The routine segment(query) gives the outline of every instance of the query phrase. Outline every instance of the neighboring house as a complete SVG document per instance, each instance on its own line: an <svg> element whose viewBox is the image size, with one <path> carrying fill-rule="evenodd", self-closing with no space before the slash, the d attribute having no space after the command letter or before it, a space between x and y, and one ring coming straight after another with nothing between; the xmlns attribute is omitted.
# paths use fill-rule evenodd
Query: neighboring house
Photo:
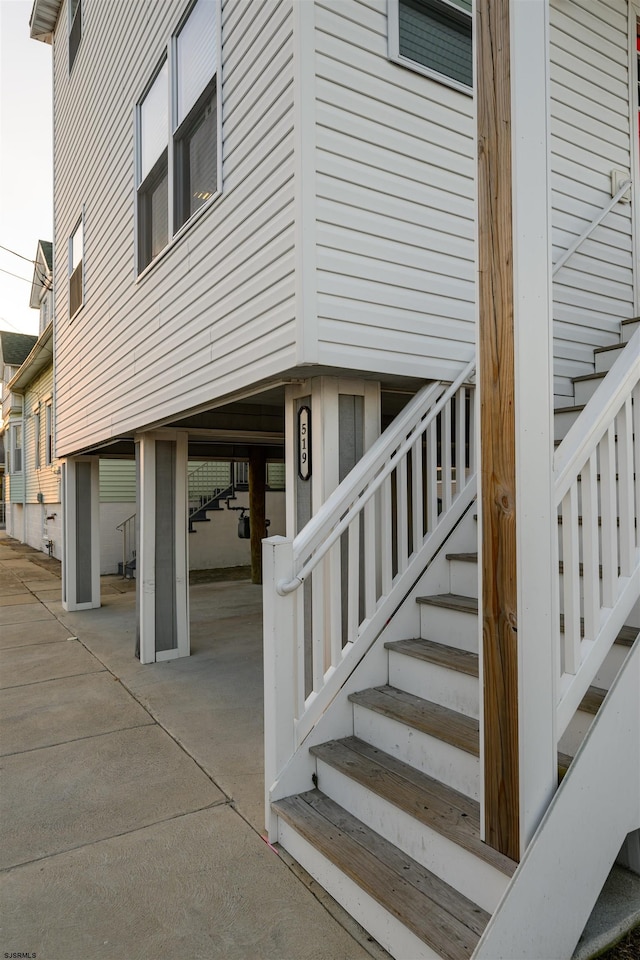
<svg viewBox="0 0 640 960"><path fill-rule="evenodd" d="M11 535L23 540L25 531L24 525L25 513L23 508L25 492L23 461L25 426L23 396L9 387L10 382L32 350L37 340L35 336L7 331L0 331L0 374L2 394L2 424L5 452L5 470L3 484L3 494L6 528Z"/></svg>
<svg viewBox="0 0 640 960"><path fill-rule="evenodd" d="M265 465L285 461L286 536L265 543L265 757L267 830L396 957L570 956L616 856L640 872L639 614L638 463L640 248L636 0L478 0L478 89L473 91L471 0L168 1L156 6L151 29L147 3L107 4L94 0L35 0L31 36L52 43L54 75L56 452L63 459L65 608L99 607L99 464L107 457L136 457L139 656L144 663L189 655L187 502L189 461L249 462L253 555L264 535ZM568 774L558 789L558 758ZM475 399L475 357L482 402Z"/></svg>

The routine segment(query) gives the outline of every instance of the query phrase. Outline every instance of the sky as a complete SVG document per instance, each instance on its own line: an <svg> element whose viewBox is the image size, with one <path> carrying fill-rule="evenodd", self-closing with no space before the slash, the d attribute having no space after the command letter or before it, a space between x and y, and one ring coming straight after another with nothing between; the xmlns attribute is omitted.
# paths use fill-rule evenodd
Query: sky
<svg viewBox="0 0 640 960"><path fill-rule="evenodd" d="M5 247L31 260L35 258L38 239L53 240L52 159L52 51L49 45L30 39L28 29L33 0L0 0L0 247ZM38 312L28 306L34 265L0 249L0 329L38 334ZM4 271L23 277L17 280Z"/></svg>

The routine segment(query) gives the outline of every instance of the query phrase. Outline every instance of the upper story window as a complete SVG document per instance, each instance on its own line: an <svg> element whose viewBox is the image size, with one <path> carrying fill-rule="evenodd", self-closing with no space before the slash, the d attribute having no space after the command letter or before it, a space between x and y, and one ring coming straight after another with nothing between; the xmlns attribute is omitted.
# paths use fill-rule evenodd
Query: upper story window
<svg viewBox="0 0 640 960"><path fill-rule="evenodd" d="M71 72L81 40L82 32L82 0L69 0L69 72Z"/></svg>
<svg viewBox="0 0 640 960"><path fill-rule="evenodd" d="M23 468L22 455L22 424L14 424L12 428L12 458L11 469L13 473L21 473Z"/></svg>
<svg viewBox="0 0 640 960"><path fill-rule="evenodd" d="M143 270L192 216L220 190L220 133L218 67L218 0L196 0L170 41L167 55L137 107L137 161L136 178L137 200L137 247L138 271Z"/></svg>
<svg viewBox="0 0 640 960"><path fill-rule="evenodd" d="M83 274L84 243L83 238L83 222L81 218L69 240L69 315L71 319L82 306L84 289Z"/></svg>
<svg viewBox="0 0 640 960"><path fill-rule="evenodd" d="M396 61L466 92L470 92L473 81L472 21L472 0L388 0L389 40L389 56Z"/></svg>

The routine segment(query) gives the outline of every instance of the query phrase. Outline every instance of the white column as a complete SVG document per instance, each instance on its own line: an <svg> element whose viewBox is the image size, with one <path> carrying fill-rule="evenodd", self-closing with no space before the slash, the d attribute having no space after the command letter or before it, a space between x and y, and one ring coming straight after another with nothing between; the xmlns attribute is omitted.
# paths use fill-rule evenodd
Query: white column
<svg viewBox="0 0 640 960"><path fill-rule="evenodd" d="M510 5L511 57L515 405L516 441L516 500L519 678L520 820L521 850L525 849L554 791L557 780L555 709L554 633L557 621L552 582L558 577L557 524L553 502L553 342L551 265L550 110L548 0L512 0Z"/></svg>
<svg viewBox="0 0 640 960"><path fill-rule="evenodd" d="M99 494L99 457L70 457L62 465L63 547L62 570L63 594L62 598L63 608L69 612L100 607L100 539Z"/></svg>
<svg viewBox="0 0 640 960"><path fill-rule="evenodd" d="M137 606L140 659L142 664L188 656L190 652L188 588L187 497L188 434L184 431L158 431L136 437L138 464L138 491Z"/></svg>

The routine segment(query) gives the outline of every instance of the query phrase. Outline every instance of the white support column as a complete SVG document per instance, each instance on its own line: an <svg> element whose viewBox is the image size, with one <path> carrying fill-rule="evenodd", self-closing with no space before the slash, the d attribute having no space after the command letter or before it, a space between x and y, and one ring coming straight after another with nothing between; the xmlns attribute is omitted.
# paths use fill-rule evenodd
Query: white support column
<svg viewBox="0 0 640 960"><path fill-rule="evenodd" d="M158 431L136 437L138 464L138 543L137 554L138 632L141 663L151 663L190 655L189 620L187 525L187 484L188 436L185 431Z"/></svg>
<svg viewBox="0 0 640 960"><path fill-rule="evenodd" d="M554 606L553 580L558 578L557 525L553 501L553 347L551 267L550 108L548 0L511 1L510 7L512 138L515 420L516 428L516 495L519 707L520 833L522 852L526 847L554 791L557 780L555 708L554 638L559 615Z"/></svg>
<svg viewBox="0 0 640 960"><path fill-rule="evenodd" d="M100 533L99 510L99 457L71 457L62 463L63 543L63 594L62 598L63 608L69 612L100 607Z"/></svg>

